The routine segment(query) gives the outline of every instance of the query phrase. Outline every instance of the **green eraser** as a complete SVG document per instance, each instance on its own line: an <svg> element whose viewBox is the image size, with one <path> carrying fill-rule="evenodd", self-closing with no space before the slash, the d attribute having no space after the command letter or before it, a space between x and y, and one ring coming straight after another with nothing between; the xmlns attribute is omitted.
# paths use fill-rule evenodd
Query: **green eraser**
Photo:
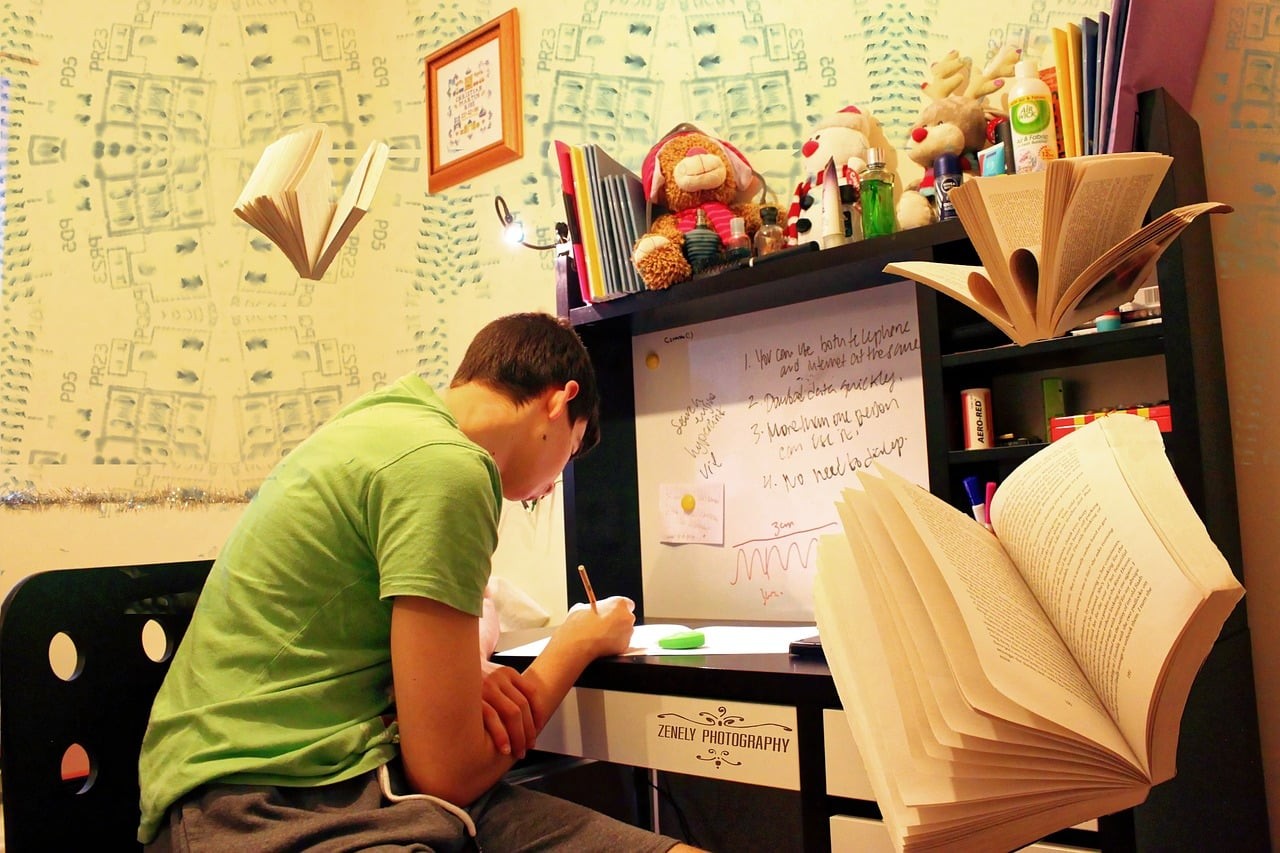
<svg viewBox="0 0 1280 853"><path fill-rule="evenodd" d="M687 630L675 633L659 639L658 644L661 648L674 650L699 648L705 645L705 636L701 631Z"/></svg>

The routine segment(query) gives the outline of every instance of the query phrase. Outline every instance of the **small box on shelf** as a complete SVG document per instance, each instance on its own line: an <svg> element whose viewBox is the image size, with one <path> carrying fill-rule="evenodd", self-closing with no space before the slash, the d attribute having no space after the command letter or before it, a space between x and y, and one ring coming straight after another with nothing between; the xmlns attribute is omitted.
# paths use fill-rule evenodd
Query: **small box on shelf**
<svg viewBox="0 0 1280 853"><path fill-rule="evenodd" d="M1118 412L1124 412L1138 415L1155 421L1162 432L1172 432L1170 405L1166 403L1149 406L1140 406L1056 417L1050 420L1050 441L1056 441L1099 417Z"/></svg>

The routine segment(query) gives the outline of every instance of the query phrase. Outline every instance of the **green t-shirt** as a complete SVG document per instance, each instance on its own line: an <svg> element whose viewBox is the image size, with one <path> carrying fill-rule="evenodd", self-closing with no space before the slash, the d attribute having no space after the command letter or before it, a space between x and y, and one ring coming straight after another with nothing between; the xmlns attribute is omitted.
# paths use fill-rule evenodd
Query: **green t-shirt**
<svg viewBox="0 0 1280 853"><path fill-rule="evenodd" d="M216 780L225 783L313 786L344 780L382 765L395 754L395 726L386 716L391 707L390 615L394 595L424 596L478 616L496 542L502 489L493 458L459 431L454 417L422 378L412 375L352 402L284 458L263 483L221 551L153 707L140 758L141 809L140 841L152 840L169 805L199 785Z"/></svg>

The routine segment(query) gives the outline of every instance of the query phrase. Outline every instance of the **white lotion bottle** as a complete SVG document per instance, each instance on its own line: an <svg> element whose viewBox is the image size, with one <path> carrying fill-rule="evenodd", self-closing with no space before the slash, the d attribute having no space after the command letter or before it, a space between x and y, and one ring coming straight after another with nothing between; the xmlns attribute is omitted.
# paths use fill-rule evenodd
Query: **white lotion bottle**
<svg viewBox="0 0 1280 853"><path fill-rule="evenodd" d="M1040 78L1036 61L1029 59L1017 62L1015 68L1016 76L1008 91L1008 110L1016 173L1043 171L1049 160L1056 159L1058 151L1051 92L1047 84Z"/></svg>

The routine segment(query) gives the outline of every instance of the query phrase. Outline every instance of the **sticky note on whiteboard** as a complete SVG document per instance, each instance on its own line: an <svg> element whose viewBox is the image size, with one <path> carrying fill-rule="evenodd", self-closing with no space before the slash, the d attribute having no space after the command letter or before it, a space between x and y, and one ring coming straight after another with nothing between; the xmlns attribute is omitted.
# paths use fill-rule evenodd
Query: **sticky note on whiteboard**
<svg viewBox="0 0 1280 853"><path fill-rule="evenodd" d="M659 517L661 521L661 542L665 544L695 544L724 545L724 484L661 484L659 495Z"/></svg>

